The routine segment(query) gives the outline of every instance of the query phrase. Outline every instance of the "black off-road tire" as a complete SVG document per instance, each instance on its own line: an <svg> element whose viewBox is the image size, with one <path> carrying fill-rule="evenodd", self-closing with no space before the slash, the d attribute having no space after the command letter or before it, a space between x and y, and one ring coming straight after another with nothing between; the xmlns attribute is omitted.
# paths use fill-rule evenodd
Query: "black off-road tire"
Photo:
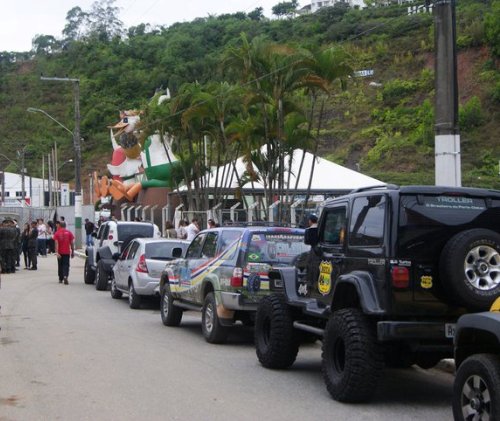
<svg viewBox="0 0 500 421"><path fill-rule="evenodd" d="M294 319L291 307L287 304L284 296L279 294L272 294L263 298L260 303L256 315L254 337L256 352L259 361L264 367L274 369L284 369L290 367L295 361L299 348L299 336L293 327L293 323Z"/></svg>
<svg viewBox="0 0 500 421"><path fill-rule="evenodd" d="M160 309L161 318L164 325L167 326L175 327L180 325L182 319L183 311L182 309L174 305L173 304L173 298L171 294L169 285L165 285L162 290L161 294Z"/></svg>
<svg viewBox="0 0 500 421"><path fill-rule="evenodd" d="M111 282L110 294L113 299L121 299L123 294L121 294L123 293L116 288L116 283L115 279L112 279Z"/></svg>
<svg viewBox="0 0 500 421"><path fill-rule="evenodd" d="M202 313L202 332L206 341L213 344L218 344L223 343L227 340L228 332L228 327L222 326L217 315L217 309L215 297L213 292L209 292L205 298Z"/></svg>
<svg viewBox="0 0 500 421"><path fill-rule="evenodd" d="M454 303L466 307L471 310L488 310L493 302L500 294L500 234L486 229L471 229L457 234L450 239L443 249L440 259L440 279L445 290L452 298Z"/></svg>
<svg viewBox="0 0 500 421"><path fill-rule="evenodd" d="M96 290L103 291L107 290L109 277L109 273L106 270L102 261L98 261L97 264L96 277L95 282L95 286Z"/></svg>
<svg viewBox="0 0 500 421"><path fill-rule="evenodd" d="M346 308L333 313L328 322L325 331L322 349L322 372L327 388L333 399L343 402L360 402L367 401L375 391L378 380L384 365L382 347L376 342L376 328L360 310L355 308Z"/></svg>
<svg viewBox="0 0 500 421"><path fill-rule="evenodd" d="M139 309L141 305L141 297L135 290L132 280L130 280L129 283L129 290L128 297L129 307L132 309Z"/></svg>
<svg viewBox="0 0 500 421"><path fill-rule="evenodd" d="M459 366L454 382L453 395L453 413L455 421L470 420L480 420L489 419L489 421L500 421L500 356L491 354L477 354L469 357Z"/></svg>
<svg viewBox="0 0 500 421"><path fill-rule="evenodd" d="M85 260L84 269L84 283L87 284L92 284L94 283L96 274L94 270L91 268L89 262L88 264L88 259Z"/></svg>

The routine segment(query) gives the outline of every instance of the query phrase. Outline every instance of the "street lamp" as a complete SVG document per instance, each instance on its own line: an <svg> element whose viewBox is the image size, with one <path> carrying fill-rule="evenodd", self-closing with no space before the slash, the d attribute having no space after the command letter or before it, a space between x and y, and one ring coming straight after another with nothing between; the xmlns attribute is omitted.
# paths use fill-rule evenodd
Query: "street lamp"
<svg viewBox="0 0 500 421"><path fill-rule="evenodd" d="M82 203L81 180L80 176L81 164L80 132L79 125L80 114L79 113L79 88L77 80L70 80L76 83L75 88L75 129L73 132L55 118L42 109L30 107L26 110L29 112L36 113L41 113L64 129L65 130L72 135L75 154L75 244L77 248L80 248L82 244L82 235L81 231L82 225Z"/></svg>

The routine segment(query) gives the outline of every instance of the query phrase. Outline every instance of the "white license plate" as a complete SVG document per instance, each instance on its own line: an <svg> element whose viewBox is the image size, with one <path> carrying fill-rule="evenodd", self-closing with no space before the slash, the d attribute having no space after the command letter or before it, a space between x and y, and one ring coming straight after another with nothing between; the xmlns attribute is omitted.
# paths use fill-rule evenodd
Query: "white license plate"
<svg viewBox="0 0 500 421"><path fill-rule="evenodd" d="M453 339L455 337L456 325L457 324L448 323L446 324L445 325L445 337Z"/></svg>

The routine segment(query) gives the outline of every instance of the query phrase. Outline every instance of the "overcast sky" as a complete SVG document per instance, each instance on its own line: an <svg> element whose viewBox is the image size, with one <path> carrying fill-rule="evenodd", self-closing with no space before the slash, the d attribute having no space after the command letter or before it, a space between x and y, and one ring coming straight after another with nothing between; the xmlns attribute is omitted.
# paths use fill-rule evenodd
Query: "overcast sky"
<svg viewBox="0 0 500 421"><path fill-rule="evenodd" d="M0 13L0 51L30 51L32 39L37 35L52 35L60 39L65 24L67 12L76 6L80 6L84 11L89 11L94 0L4 0L2 4L2 9ZM263 7L265 16L271 17L271 8L284 0L140 0L117 0L114 5L120 8L119 17L126 28L143 23L149 23L153 25L169 25L176 22L190 21L197 17L204 17L226 13L233 13L239 11L249 12L258 7ZM303 6L309 1L300 1Z"/></svg>

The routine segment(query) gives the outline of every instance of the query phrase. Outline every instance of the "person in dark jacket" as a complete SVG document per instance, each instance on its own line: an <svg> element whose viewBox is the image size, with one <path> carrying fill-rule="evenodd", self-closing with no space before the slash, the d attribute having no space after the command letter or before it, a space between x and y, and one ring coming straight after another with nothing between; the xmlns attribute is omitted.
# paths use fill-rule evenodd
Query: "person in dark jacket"
<svg viewBox="0 0 500 421"><path fill-rule="evenodd" d="M37 241L38 235L37 222L33 221L31 224L31 229L30 234L28 240L28 252L29 260L31 265L30 270L37 270Z"/></svg>
<svg viewBox="0 0 500 421"><path fill-rule="evenodd" d="M23 255L25 267L27 270L30 266L30 261L28 251L28 245L30 233L31 231L30 226L27 222L26 224L25 222L23 230L21 234L21 250Z"/></svg>

